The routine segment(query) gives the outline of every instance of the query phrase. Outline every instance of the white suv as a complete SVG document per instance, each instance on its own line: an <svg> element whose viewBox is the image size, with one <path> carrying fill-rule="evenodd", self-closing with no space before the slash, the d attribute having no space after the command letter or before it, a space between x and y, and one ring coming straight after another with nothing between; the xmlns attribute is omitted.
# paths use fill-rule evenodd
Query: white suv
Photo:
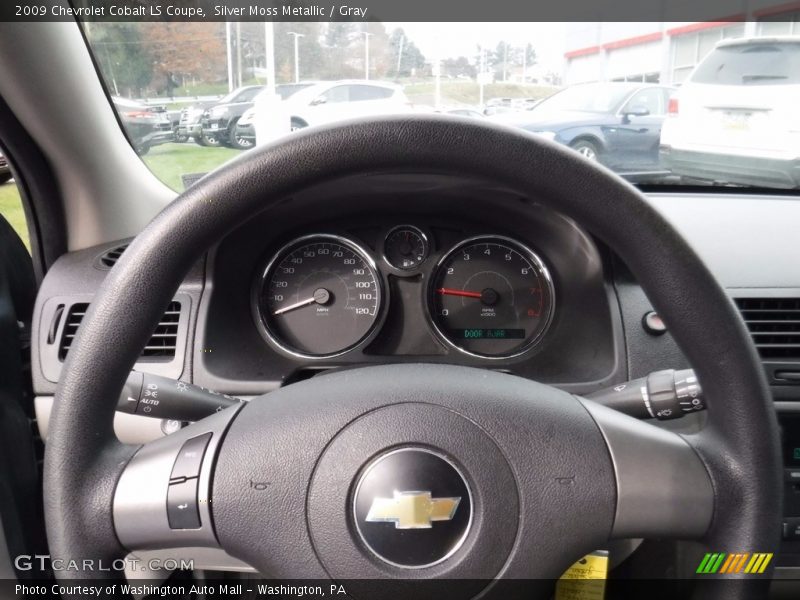
<svg viewBox="0 0 800 600"><path fill-rule="evenodd" d="M345 119L366 116L374 116L413 112L413 107L400 87L395 84L362 80L343 80L315 84L296 93L286 100L286 109L291 117L291 128L295 129L328 123Z"/></svg>
<svg viewBox="0 0 800 600"><path fill-rule="evenodd" d="M670 101L668 115L662 127L660 147L662 163L676 175L724 183L789 188L800 187L800 37L777 37L773 38L749 38L723 41L697 66L687 81Z"/></svg>

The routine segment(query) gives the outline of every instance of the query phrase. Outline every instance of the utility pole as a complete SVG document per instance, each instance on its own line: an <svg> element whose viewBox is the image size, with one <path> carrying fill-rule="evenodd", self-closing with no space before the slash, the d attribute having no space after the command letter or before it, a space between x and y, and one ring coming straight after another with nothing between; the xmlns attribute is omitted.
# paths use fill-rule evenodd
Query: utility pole
<svg viewBox="0 0 800 600"><path fill-rule="evenodd" d="M484 93L485 71L485 50L482 44L479 47L480 54L479 69L478 77L479 83L479 105L483 110L484 100Z"/></svg>
<svg viewBox="0 0 800 600"><path fill-rule="evenodd" d="M293 36L294 40L294 69L295 75L294 79L295 83L299 83L299 51L298 40L300 37L304 37L304 34L291 31L286 34Z"/></svg>
<svg viewBox="0 0 800 600"><path fill-rule="evenodd" d="M226 35L227 62L228 82L229 92L233 91L234 87L233 70L232 38L231 33L231 23L226 21L225 27Z"/></svg>
<svg viewBox="0 0 800 600"><path fill-rule="evenodd" d="M236 34L236 57L237 87L241 87L243 83L242 70L242 59L241 36L241 23L236 21L236 26L235 30Z"/></svg>
<svg viewBox="0 0 800 600"><path fill-rule="evenodd" d="M399 45L397 63L396 74L396 78L399 78L399 72L401 68L402 56L403 54L405 35L400 35Z"/></svg>
<svg viewBox="0 0 800 600"><path fill-rule="evenodd" d="M439 44L437 42L436 47L436 51L435 60L433 66L433 74L435 77L435 84L434 105L437 110L441 110L441 56Z"/></svg>
<svg viewBox="0 0 800 600"><path fill-rule="evenodd" d="M503 82L508 82L507 75L508 50L508 43L504 41L504 48L503 71Z"/></svg>
<svg viewBox="0 0 800 600"><path fill-rule="evenodd" d="M522 79L522 83L525 84L527 83L527 54L528 54L527 50L528 46L524 44L523 49L523 60Z"/></svg>
<svg viewBox="0 0 800 600"><path fill-rule="evenodd" d="M369 38L374 34L364 31L360 32L364 35L365 39L365 80L369 80Z"/></svg>
<svg viewBox="0 0 800 600"><path fill-rule="evenodd" d="M266 88L269 94L274 94L275 78L275 63L274 40L274 36L273 21L265 21L265 59L266 81Z"/></svg>

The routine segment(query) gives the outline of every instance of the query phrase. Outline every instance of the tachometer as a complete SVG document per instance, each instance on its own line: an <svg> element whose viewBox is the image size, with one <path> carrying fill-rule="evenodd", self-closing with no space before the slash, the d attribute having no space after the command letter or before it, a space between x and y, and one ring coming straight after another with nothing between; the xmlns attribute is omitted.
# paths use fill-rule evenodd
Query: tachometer
<svg viewBox="0 0 800 600"><path fill-rule="evenodd" d="M443 257L432 277L429 292L429 308L433 324L444 340L462 352L486 358L504 358L518 355L528 350L542 337L550 322L554 305L554 291L549 273L543 262L533 251L516 241L498 236L482 236L461 242Z"/></svg>
<svg viewBox="0 0 800 600"><path fill-rule="evenodd" d="M256 301L258 316L268 339L288 353L309 358L331 358L352 349L364 341L374 329L381 309L382 295L382 284L374 262L365 251L352 241L335 235L319 234L297 239L280 250L267 265L258 287Z"/></svg>

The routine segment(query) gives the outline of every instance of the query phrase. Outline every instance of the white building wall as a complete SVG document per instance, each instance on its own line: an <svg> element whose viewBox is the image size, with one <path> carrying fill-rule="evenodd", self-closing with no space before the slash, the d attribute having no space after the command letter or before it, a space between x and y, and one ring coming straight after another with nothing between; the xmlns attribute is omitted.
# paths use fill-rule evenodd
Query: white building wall
<svg viewBox="0 0 800 600"><path fill-rule="evenodd" d="M606 75L608 80L621 79L644 76L652 74L660 74L662 69L662 55L663 39L658 41L624 47L607 51L607 60Z"/></svg>
<svg viewBox="0 0 800 600"><path fill-rule="evenodd" d="M584 82L622 80L658 81L667 85L678 85L686 79L694 68L720 40L733 37L786 34L800 35L800 10L793 19L782 13L775 22L759 21L738 22L691 31L692 22L600 23L573 23L566 26L566 43L563 80L566 85ZM659 39L637 43L627 43L644 36L659 37ZM680 31L686 27L690 31Z"/></svg>

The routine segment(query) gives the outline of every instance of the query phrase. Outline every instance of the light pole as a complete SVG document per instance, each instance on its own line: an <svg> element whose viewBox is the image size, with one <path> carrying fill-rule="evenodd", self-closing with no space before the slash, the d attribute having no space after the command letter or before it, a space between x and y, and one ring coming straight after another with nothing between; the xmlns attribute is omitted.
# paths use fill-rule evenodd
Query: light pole
<svg viewBox="0 0 800 600"><path fill-rule="evenodd" d="M399 71L400 73L402 59L405 36L401 34L399 44L396 74L396 78L399 78Z"/></svg>
<svg viewBox="0 0 800 600"><path fill-rule="evenodd" d="M365 80L369 80L369 37L374 34L367 32L363 31L365 32L361 32L365 37Z"/></svg>
<svg viewBox="0 0 800 600"><path fill-rule="evenodd" d="M290 35L294 37L294 61L295 79L295 83L299 83L299 59L298 40L300 37L304 37L305 34L294 32L286 32Z"/></svg>
<svg viewBox="0 0 800 600"><path fill-rule="evenodd" d="M231 35L231 22L227 21L225 24L226 36L227 67L229 92L233 91L234 87L233 70L232 36Z"/></svg>

